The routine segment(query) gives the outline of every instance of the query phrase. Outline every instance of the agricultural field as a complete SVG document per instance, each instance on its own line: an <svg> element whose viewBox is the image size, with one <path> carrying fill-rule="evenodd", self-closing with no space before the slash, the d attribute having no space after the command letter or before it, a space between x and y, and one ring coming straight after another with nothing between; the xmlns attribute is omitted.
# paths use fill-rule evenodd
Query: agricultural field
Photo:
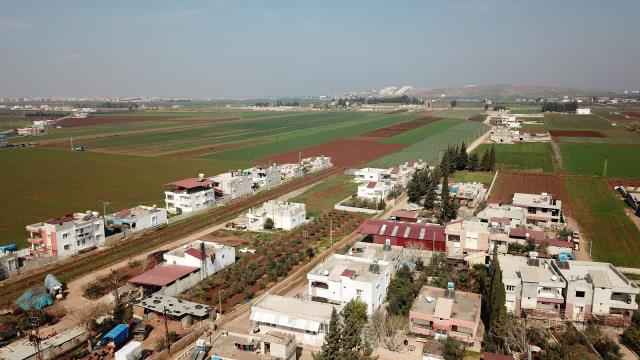
<svg viewBox="0 0 640 360"><path fill-rule="evenodd" d="M156 158L69 151L53 149L22 148L0 150L0 163L4 165L0 175L0 194L5 208L0 221L0 244L14 243L25 245L26 233L23 229L26 225L76 211L97 210L102 212L103 201L112 204L106 209L115 211L140 204L163 206L163 192L165 183L203 173L211 175L226 171L230 168L243 168L250 164L241 162L214 160Z"/></svg>
<svg viewBox="0 0 640 360"><path fill-rule="evenodd" d="M631 178L640 178L640 167L638 164L638 154L640 154L640 146L610 145L586 144L560 144L561 153L563 160L564 166L567 172L573 174L603 176L605 159L607 162L607 167L606 176L610 177Z"/></svg>
<svg viewBox="0 0 640 360"><path fill-rule="evenodd" d="M326 211L333 209L334 204L352 195L357 193L357 185L353 180L353 176L341 175L337 175L329 178L320 183L315 185L303 193L290 200L293 202L305 203L308 217L315 217Z"/></svg>
<svg viewBox="0 0 640 360"><path fill-rule="evenodd" d="M379 159L369 162L369 166L380 167L392 167L407 161L417 161L421 159L429 164L437 163L441 152L445 150L450 145L458 145L463 142L468 143L487 131L488 127L484 123L476 122L464 121L452 127L442 129L438 132L432 133L421 140L401 150L383 157Z"/></svg>
<svg viewBox="0 0 640 360"><path fill-rule="evenodd" d="M458 125L463 122L463 120L449 119L442 119L435 122L401 133L388 137L382 139L380 142L390 144L413 144L422 141L422 140L440 132Z"/></svg>
<svg viewBox="0 0 640 360"><path fill-rule="evenodd" d="M612 127L610 123L596 115L577 115L567 114L545 113L544 120L548 129L551 130L594 130L609 129Z"/></svg>
<svg viewBox="0 0 640 360"><path fill-rule="evenodd" d="M576 177L567 177L564 182L568 195L574 219L579 223L583 238L592 241L592 256L595 261L609 262L619 266L640 267L640 231L624 212L625 204L615 194L612 187L609 187L603 179ZM586 242L583 246L587 246Z"/></svg>
<svg viewBox="0 0 640 360"><path fill-rule="evenodd" d="M564 205L567 204L568 198L564 185L559 175L554 174L525 172L503 171L499 171L494 187L489 195L489 199L496 200L509 205L515 192L537 194L544 192L548 193L563 201L563 211L571 215L571 208Z"/></svg>
<svg viewBox="0 0 640 360"><path fill-rule="evenodd" d="M434 110L430 115L442 118L466 120L478 114L482 113L483 110L477 109L464 109L448 108L450 109L438 110Z"/></svg>
<svg viewBox="0 0 640 360"><path fill-rule="evenodd" d="M488 188L494 178L495 174L494 172L483 172L457 171L449 178L453 181L458 182L476 182L480 183L485 184Z"/></svg>
<svg viewBox="0 0 640 360"><path fill-rule="evenodd" d="M552 150L549 143L524 143L520 144L496 144L494 145L482 144L475 150L480 156L493 145L496 149L496 163L498 168L517 170L526 170L536 172L554 172L554 164Z"/></svg>

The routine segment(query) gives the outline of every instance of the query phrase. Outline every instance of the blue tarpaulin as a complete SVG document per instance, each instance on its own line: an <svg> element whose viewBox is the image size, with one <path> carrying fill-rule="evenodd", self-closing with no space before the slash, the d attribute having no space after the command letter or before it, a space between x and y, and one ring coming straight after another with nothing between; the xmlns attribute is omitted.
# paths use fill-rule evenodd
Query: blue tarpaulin
<svg viewBox="0 0 640 360"><path fill-rule="evenodd" d="M58 288L62 289L62 285L58 280L53 274L48 274L45 278L45 279L44 283L46 288L50 291L53 289Z"/></svg>
<svg viewBox="0 0 640 360"><path fill-rule="evenodd" d="M111 341L113 341L117 350L119 348L128 341L129 335L129 328L127 324L119 324L112 329L105 335L103 337L100 342L102 347Z"/></svg>
<svg viewBox="0 0 640 360"><path fill-rule="evenodd" d="M10 245L0 246L0 252L4 253L6 252L13 251L17 251L17 247L16 244L8 244Z"/></svg>
<svg viewBox="0 0 640 360"><path fill-rule="evenodd" d="M31 289L26 291L19 297L15 301L18 306L23 310L30 310L34 309L39 310L52 304L53 300L51 296L44 287L42 288Z"/></svg>

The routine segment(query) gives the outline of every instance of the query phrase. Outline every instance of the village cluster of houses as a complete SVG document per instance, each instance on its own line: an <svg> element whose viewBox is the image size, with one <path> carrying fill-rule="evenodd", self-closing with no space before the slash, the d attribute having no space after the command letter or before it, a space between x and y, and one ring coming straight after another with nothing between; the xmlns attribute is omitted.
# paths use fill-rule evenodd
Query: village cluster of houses
<svg viewBox="0 0 640 360"><path fill-rule="evenodd" d="M22 136L35 136L46 135L48 130L54 128L56 125L55 120L34 120L32 126L28 127L20 128L16 129L17 135Z"/></svg>
<svg viewBox="0 0 640 360"><path fill-rule="evenodd" d="M508 144L528 142L550 142L550 136L548 132L540 133L531 133L523 130L523 117L533 119L542 117L542 114L511 114L504 111L498 111L494 112L489 112L491 119L495 124L491 129L489 139L494 143L502 144L500 143Z"/></svg>
<svg viewBox="0 0 640 360"><path fill-rule="evenodd" d="M397 167L390 168L386 169L382 168L373 168L369 167L360 169L354 172L354 180L358 185L357 197L373 200L378 200L386 199L390 192L396 187L405 187L415 172L427 168L427 164L421 160L417 162L406 162Z"/></svg>

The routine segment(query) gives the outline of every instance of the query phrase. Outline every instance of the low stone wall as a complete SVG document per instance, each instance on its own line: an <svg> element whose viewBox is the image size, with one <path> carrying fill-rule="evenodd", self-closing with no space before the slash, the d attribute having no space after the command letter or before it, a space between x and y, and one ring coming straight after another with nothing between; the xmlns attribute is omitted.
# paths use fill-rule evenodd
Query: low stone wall
<svg viewBox="0 0 640 360"><path fill-rule="evenodd" d="M383 211L381 210L376 210L364 208L360 208L347 206L339 205L341 204L345 201L351 198L349 197L342 200L338 203L334 205L334 209L339 210L351 212L357 212L369 214L377 214L381 212Z"/></svg>

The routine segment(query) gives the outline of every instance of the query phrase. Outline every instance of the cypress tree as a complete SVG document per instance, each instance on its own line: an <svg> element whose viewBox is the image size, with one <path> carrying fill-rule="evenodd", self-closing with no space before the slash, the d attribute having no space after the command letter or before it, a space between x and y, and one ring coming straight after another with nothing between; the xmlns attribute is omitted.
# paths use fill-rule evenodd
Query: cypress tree
<svg viewBox="0 0 640 360"><path fill-rule="evenodd" d="M362 357L365 347L362 341L362 332L367 321L367 305L360 300L352 300L346 304L342 311L343 325L340 343L340 351L337 357L332 359L347 360L358 359Z"/></svg>
<svg viewBox="0 0 640 360"><path fill-rule="evenodd" d="M498 346L496 335L500 336L502 320L504 320L506 295L504 285L502 282L502 273L498 258L497 247L493 248L493 257L490 264L489 269L490 280L489 287L486 292L486 305L484 318L486 331L486 336L484 340L485 347L493 352Z"/></svg>
<svg viewBox="0 0 640 360"><path fill-rule="evenodd" d="M420 180L420 176L418 172L415 172L412 177L407 186L408 201L412 203L419 203L421 197L422 197Z"/></svg>
<svg viewBox="0 0 640 360"><path fill-rule="evenodd" d="M342 330L340 324L340 318L334 306L332 312L328 330L325 336L324 343L321 348L320 352L313 354L313 360L328 360L337 359L340 352Z"/></svg>
<svg viewBox="0 0 640 360"><path fill-rule="evenodd" d="M475 152L470 155L469 155L467 163L467 169L470 171L478 171L479 167L479 158L477 153Z"/></svg>
<svg viewBox="0 0 640 360"><path fill-rule="evenodd" d="M490 160L490 150L486 150L483 154L480 163L480 170L485 171L489 171L491 167Z"/></svg>
<svg viewBox="0 0 640 360"><path fill-rule="evenodd" d="M434 204L436 199L436 186L433 181L430 181L428 185L427 191L425 195L424 206L424 208L428 210L432 210L434 208Z"/></svg>
<svg viewBox="0 0 640 360"><path fill-rule="evenodd" d="M445 223L456 217L455 211L456 213L455 207L452 200L450 196L448 182L448 174L444 173L442 181L442 191L441 195L442 205L440 216L440 222Z"/></svg>
<svg viewBox="0 0 640 360"><path fill-rule="evenodd" d="M488 160L489 170L491 171L495 171L496 165L496 158L495 147L496 146L492 145L489 151L489 162Z"/></svg>
<svg viewBox="0 0 640 360"><path fill-rule="evenodd" d="M460 147L459 152L459 154L457 160L457 164L456 169L459 170L464 170L467 166L468 161L468 157L466 148L466 144L463 142Z"/></svg>

